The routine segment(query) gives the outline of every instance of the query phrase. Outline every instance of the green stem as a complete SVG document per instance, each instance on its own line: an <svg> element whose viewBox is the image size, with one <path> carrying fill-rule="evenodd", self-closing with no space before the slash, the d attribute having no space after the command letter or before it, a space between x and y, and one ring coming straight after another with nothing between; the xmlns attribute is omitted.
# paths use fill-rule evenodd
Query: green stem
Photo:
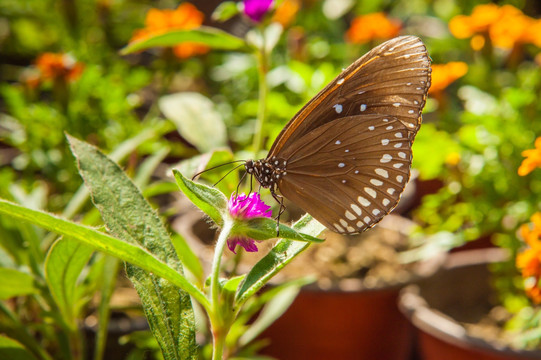
<svg viewBox="0 0 541 360"><path fill-rule="evenodd" d="M258 63L258 72L259 94L258 110L253 145L255 155L262 149L263 135L263 126L265 121L267 105L268 87L267 83L268 63L268 55L265 50L265 38L263 35L263 43L257 55Z"/></svg>
<svg viewBox="0 0 541 360"><path fill-rule="evenodd" d="M221 261L225 247L233 225L232 219L225 218L224 223L217 242L215 249L211 275L210 294L211 299L212 313L209 313L213 338L213 360L222 360L225 343L225 339L229 330L224 322L224 315L221 311L223 307L220 303L220 287L219 278L221 266Z"/></svg>

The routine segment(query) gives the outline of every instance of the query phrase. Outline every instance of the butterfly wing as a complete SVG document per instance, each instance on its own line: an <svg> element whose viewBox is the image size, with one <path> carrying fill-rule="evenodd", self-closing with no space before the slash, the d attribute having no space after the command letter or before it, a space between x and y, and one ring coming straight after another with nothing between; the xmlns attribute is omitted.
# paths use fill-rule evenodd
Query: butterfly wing
<svg viewBox="0 0 541 360"><path fill-rule="evenodd" d="M334 120L313 130L299 139L296 146L285 149L280 158L287 161L287 172L278 183L279 190L285 197L299 206L327 227L340 233L349 234L359 233L371 227L377 223L396 206L409 178L411 162L411 145L410 130L397 117L380 115L354 115Z"/></svg>
<svg viewBox="0 0 541 360"><path fill-rule="evenodd" d="M421 123L421 114L430 82L430 60L425 47L421 40L414 36L402 36L390 40L376 47L353 63L300 110L281 132L271 148L268 158L279 155L283 150L295 145L301 137L327 123L338 118L363 114L377 114L393 116L406 126L409 132L409 137L413 139Z"/></svg>

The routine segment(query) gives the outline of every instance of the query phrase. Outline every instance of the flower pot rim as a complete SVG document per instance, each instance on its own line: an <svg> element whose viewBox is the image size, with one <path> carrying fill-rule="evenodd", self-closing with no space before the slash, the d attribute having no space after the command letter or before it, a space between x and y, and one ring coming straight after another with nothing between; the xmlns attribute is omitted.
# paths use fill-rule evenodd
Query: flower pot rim
<svg viewBox="0 0 541 360"><path fill-rule="evenodd" d="M480 338L468 335L466 328L458 322L442 312L429 306L420 294L420 289L419 284L412 284L401 290L399 297L399 307L401 311L410 321L414 326L423 332L431 335L440 340L462 348L473 348L484 352L495 353L525 359L541 359L541 351L537 350L524 350L516 349L503 345L492 343ZM508 253L498 248L490 249L471 250L450 254L441 270L477 265L500 262L507 260L509 258Z"/></svg>

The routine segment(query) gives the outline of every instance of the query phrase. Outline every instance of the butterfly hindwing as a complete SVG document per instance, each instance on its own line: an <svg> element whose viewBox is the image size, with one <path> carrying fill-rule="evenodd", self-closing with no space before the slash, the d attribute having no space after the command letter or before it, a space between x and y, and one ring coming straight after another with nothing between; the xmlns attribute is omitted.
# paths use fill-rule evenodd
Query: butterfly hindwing
<svg viewBox="0 0 541 360"><path fill-rule="evenodd" d="M280 179L278 186L282 194L329 228L337 232L350 234L362 232L378 222L397 205L399 199L409 178L411 162L411 141L408 137L408 128L395 117L379 115L357 115L342 118L332 121L306 134L299 140L302 145L290 148L282 154L287 161L287 174Z"/></svg>

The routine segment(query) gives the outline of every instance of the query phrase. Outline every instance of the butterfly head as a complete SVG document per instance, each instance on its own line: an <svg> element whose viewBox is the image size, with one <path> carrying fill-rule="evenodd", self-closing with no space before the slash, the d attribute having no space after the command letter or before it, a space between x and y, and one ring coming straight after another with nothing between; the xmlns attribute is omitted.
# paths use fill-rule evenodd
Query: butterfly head
<svg viewBox="0 0 541 360"><path fill-rule="evenodd" d="M252 160L247 160L245 164L245 168L247 173L254 176L261 186L265 188L269 188L274 189L279 182L281 178L287 175L286 167L288 162L284 160L280 160L274 157L270 159L263 159L254 161Z"/></svg>

